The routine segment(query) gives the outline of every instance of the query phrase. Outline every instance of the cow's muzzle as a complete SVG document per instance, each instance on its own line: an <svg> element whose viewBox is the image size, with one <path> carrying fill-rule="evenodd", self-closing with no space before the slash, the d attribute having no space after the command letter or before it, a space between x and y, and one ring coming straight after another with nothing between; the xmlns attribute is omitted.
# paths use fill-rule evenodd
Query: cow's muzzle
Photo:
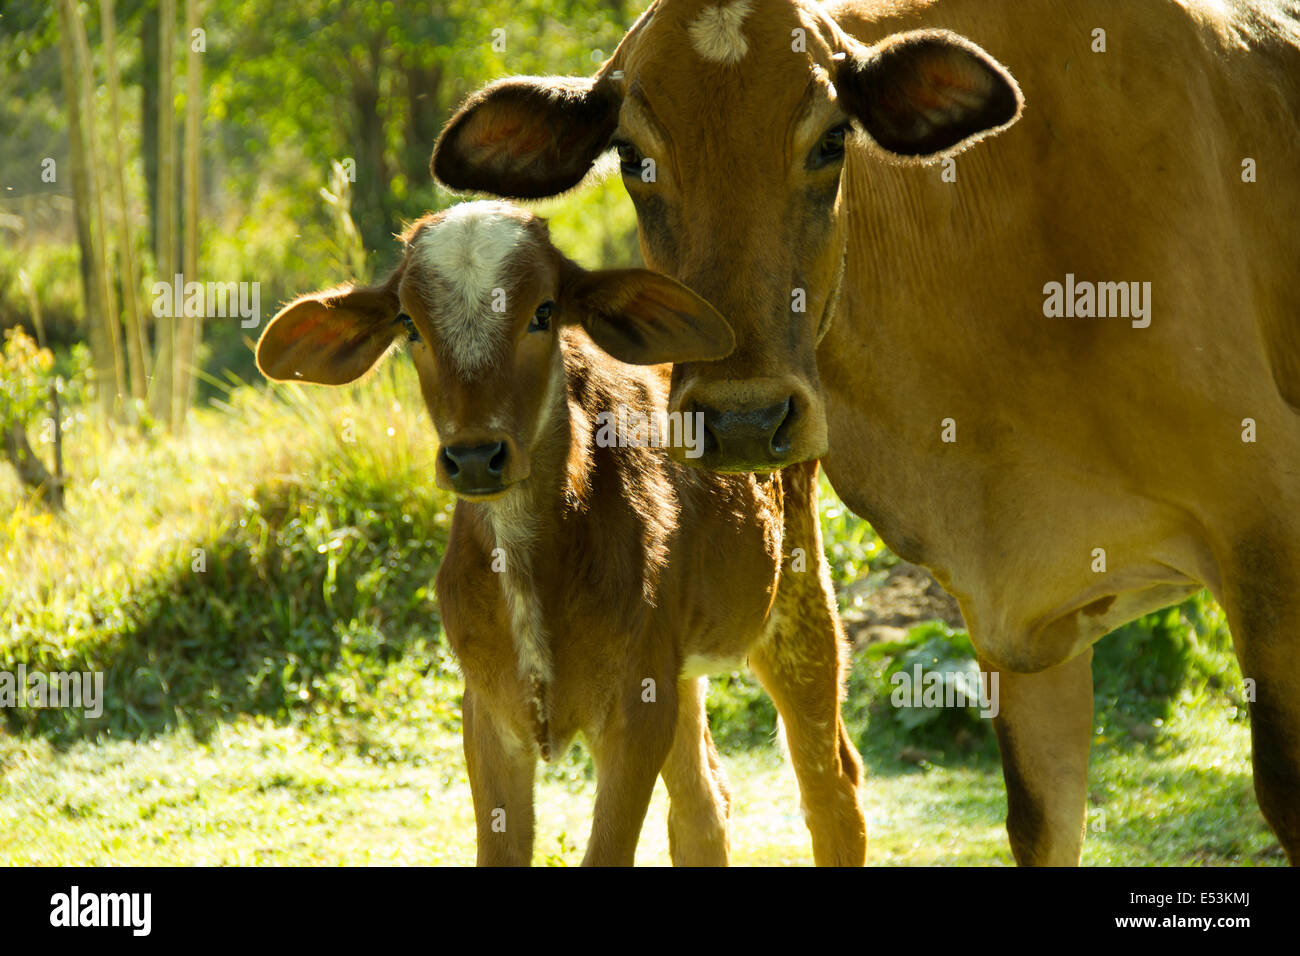
<svg viewBox="0 0 1300 956"><path fill-rule="evenodd" d="M702 406L697 409L703 415L704 443L702 465L711 468L720 462L728 470L768 470L783 466L792 448L792 435L798 412L792 396L780 402L760 408L724 409Z"/></svg>

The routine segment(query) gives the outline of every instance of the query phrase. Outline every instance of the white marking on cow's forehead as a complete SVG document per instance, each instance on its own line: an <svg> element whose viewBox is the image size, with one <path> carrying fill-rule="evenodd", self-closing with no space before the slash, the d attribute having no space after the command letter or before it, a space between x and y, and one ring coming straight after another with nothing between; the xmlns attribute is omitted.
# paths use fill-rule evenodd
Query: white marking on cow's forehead
<svg viewBox="0 0 1300 956"><path fill-rule="evenodd" d="M735 0L731 4L707 8L686 28L693 47L704 60L726 64L738 63L748 52L748 43L742 29L743 22L751 11L753 0Z"/></svg>
<svg viewBox="0 0 1300 956"><path fill-rule="evenodd" d="M508 325L510 311L493 311L495 290L503 288L507 264L531 239L517 208L496 200L464 203L449 210L441 221L419 232L412 251L421 267L444 281L444 289L425 288L430 318L460 371L470 373L486 364Z"/></svg>

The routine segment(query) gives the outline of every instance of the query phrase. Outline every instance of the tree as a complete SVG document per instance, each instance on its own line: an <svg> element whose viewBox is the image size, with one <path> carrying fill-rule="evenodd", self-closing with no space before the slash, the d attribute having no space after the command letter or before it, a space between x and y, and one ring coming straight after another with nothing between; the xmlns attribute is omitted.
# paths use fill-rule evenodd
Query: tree
<svg viewBox="0 0 1300 956"><path fill-rule="evenodd" d="M184 210L183 271L187 281L198 281L199 232L198 227L200 146L201 58L198 39L199 17L197 0L185 0L187 53L184 156ZM179 309L174 372L174 386L172 420L177 428L183 426L194 394L201 328L201 316Z"/></svg>
<svg viewBox="0 0 1300 956"><path fill-rule="evenodd" d="M175 59L174 54L176 12L175 0L160 0L159 16L158 95L158 196L156 209L158 229L155 257L160 280L170 283L178 270L176 250L177 220L176 197L176 156L174 102ZM176 315L156 316L156 355L150 397L154 415L170 423L175 423L173 401ZM173 303L172 313L179 311L179 303Z"/></svg>
<svg viewBox="0 0 1300 956"><path fill-rule="evenodd" d="M130 376L130 393L136 400L144 400L147 394L148 375L140 296L140 271L135 255L130 225L131 220L125 173L126 160L116 135L109 138L108 165L113 175L119 248L122 266L121 275L127 360ZM112 126L115 131L121 130L120 87L116 48L116 32L113 0L100 0L101 31L103 39L106 77L109 91Z"/></svg>
<svg viewBox="0 0 1300 956"><path fill-rule="evenodd" d="M102 209L97 183L93 177L95 167L92 102L89 92L89 55L80 13L72 0L59 0L60 48L64 94L67 105L76 227L81 255L81 276L97 387L102 411L107 415L113 414L117 397L125 387L119 342L116 335L116 311L105 263Z"/></svg>

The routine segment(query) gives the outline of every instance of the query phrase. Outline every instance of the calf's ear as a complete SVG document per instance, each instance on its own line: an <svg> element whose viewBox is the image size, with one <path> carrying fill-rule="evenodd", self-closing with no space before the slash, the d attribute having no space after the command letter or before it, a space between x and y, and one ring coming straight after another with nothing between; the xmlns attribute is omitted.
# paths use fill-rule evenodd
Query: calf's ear
<svg viewBox="0 0 1300 956"><path fill-rule="evenodd" d="M400 312L400 303L391 285L355 289L348 287L318 292L298 299L279 311L266 327L256 347L256 359L259 370L269 379L331 385L342 385L355 381L372 368L385 355L401 327L396 320Z"/></svg>
<svg viewBox="0 0 1300 956"><path fill-rule="evenodd" d="M676 280L645 269L581 270L577 267L563 294L566 307L577 309L577 318L599 347L618 360L631 364L642 365L715 360L729 355L736 345L730 326L712 305Z"/></svg>
<svg viewBox="0 0 1300 956"><path fill-rule="evenodd" d="M492 84L470 96L445 127L434 148L430 167L435 178L451 189L483 192L507 198L530 199L554 196L579 184L600 154L606 150L618 121L619 97L610 81L599 78L562 78L512 77Z"/></svg>
<svg viewBox="0 0 1300 956"><path fill-rule="evenodd" d="M1017 122L1024 104L1020 88L1007 70L984 50L964 37L945 30L925 30L895 34L872 48L850 41L834 81L841 103L881 148L894 156L925 161L948 156Z"/></svg>

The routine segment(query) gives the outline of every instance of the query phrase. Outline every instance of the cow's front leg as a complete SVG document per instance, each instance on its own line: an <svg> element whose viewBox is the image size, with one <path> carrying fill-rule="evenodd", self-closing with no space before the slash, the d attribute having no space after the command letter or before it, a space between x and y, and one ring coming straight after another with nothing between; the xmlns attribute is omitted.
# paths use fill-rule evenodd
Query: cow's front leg
<svg viewBox="0 0 1300 956"><path fill-rule="evenodd" d="M1266 534L1244 536L1234 550L1226 572L1225 606L1243 677L1249 682L1244 689L1250 712L1255 790L1262 813L1279 840L1291 864L1300 866L1300 664L1300 543L1294 533L1273 538Z"/></svg>
<svg viewBox="0 0 1300 956"><path fill-rule="evenodd" d="M998 671L997 714L993 719L1001 753L1008 804L1007 828L1013 855L1021 866L1071 866L1079 864L1086 821L1087 776L1093 717L1092 648L1071 660L1042 672L1026 674Z"/></svg>
<svg viewBox="0 0 1300 956"><path fill-rule="evenodd" d="M654 786L672 746L677 718L678 701L676 669L671 666L635 668L619 691L605 723L589 740L597 770L597 791L591 834L583 866L630 866L634 864L635 851Z"/></svg>

